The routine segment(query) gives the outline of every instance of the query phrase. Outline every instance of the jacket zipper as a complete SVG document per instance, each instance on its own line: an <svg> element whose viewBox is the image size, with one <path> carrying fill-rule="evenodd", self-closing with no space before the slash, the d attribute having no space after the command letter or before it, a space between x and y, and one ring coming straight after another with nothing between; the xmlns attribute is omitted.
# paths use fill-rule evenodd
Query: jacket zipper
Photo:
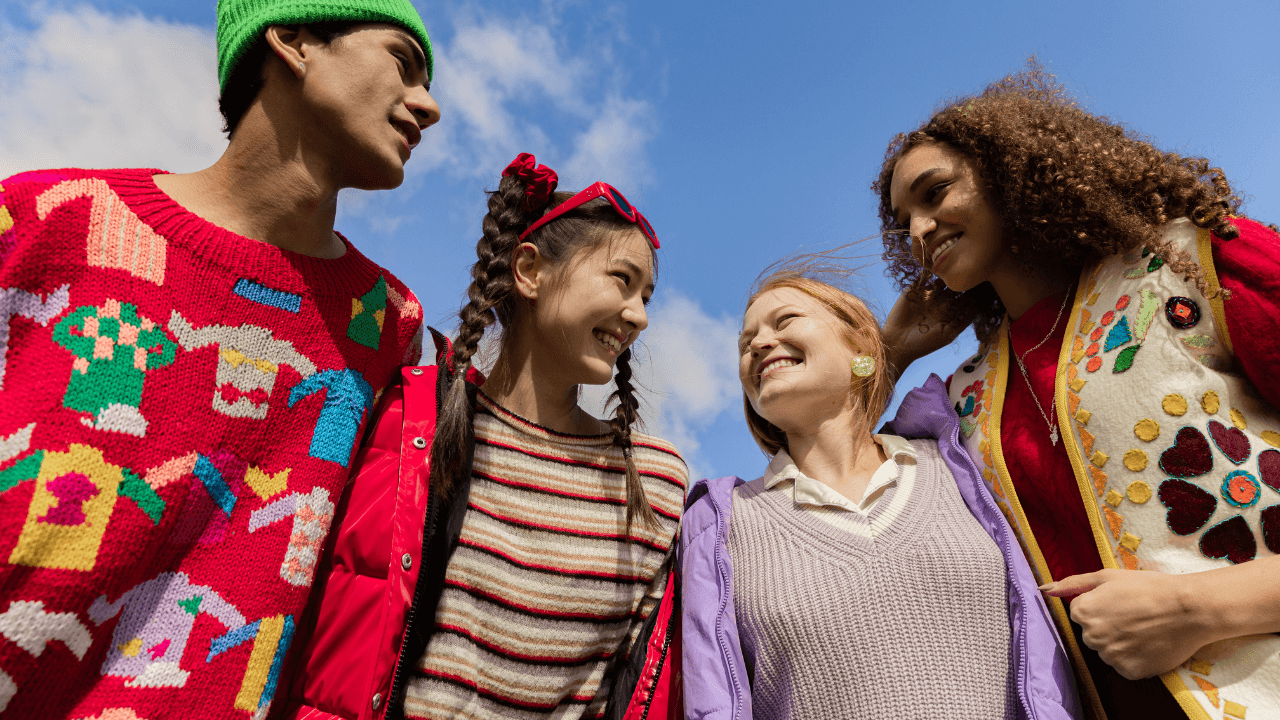
<svg viewBox="0 0 1280 720"><path fill-rule="evenodd" d="M726 594L726 600L717 613L716 623L717 627L717 639L720 645L723 655L727 659L731 657L729 650L725 642L722 626L723 612L729 600ZM727 528L723 526L723 515L717 507L717 524L721 526L716 546L717 568L721 567L721 558L722 550L719 538L727 537ZM741 693L741 687L731 662L725 662L734 687L735 697L739 697ZM735 708L733 720L738 720L743 703L739 702Z"/></svg>
<svg viewBox="0 0 1280 720"><path fill-rule="evenodd" d="M1027 652L1025 642L1021 642L1018 647L1020 660L1019 676L1022 681L1019 688L1019 700L1027 714L1027 718L1035 718L1036 715L1023 691L1027 683L1026 673L1028 672ZM959 449L961 454L980 485L981 481L981 473L967 451L959 440L959 422L948 421L948 428L953 446ZM1002 541L1006 558L1012 557L1013 549L1006 533ZM1025 598L1022 598L1024 607L1023 618L1029 610L1026 606ZM1010 581L1010 585L1017 589L1016 583ZM997 514L1000 509L996 508ZM1009 573L1010 569L1005 571Z"/></svg>
<svg viewBox="0 0 1280 720"><path fill-rule="evenodd" d="M391 691L387 699L383 717L392 716L392 706L405 690L408 658L405 654L414 631L417 612L422 598L422 583L426 569L419 560L419 576L415 586L412 603L406 615L405 630L402 638L400 654L393 677ZM421 559L428 557L428 546L435 532L436 520L434 511L438 504L435 500L433 491L429 488L426 513L428 520L428 524L424 531ZM402 717L402 711L398 716Z"/></svg>
<svg viewBox="0 0 1280 720"><path fill-rule="evenodd" d="M655 670L654 681L654 687L650 689L649 695L645 703L645 708L640 720L647 720L656 691L657 682L660 677L668 652L671 641L671 621L670 621L664 637L662 648L658 663Z"/></svg>

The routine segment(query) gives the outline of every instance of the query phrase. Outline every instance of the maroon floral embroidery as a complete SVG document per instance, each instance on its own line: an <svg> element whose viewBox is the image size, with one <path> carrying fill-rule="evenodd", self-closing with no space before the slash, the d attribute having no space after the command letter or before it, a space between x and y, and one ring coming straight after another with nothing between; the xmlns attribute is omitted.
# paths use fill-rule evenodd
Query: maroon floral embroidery
<svg viewBox="0 0 1280 720"><path fill-rule="evenodd" d="M1257 544L1254 536L1245 519L1238 514L1208 529L1200 539L1200 550L1206 556L1212 558L1225 558L1236 564L1255 559L1257 551Z"/></svg>
<svg viewBox="0 0 1280 720"><path fill-rule="evenodd" d="M1212 456L1208 440L1200 431L1190 426L1180 428L1176 436L1174 445L1163 452L1158 465L1169 475L1180 478L1195 477L1209 472L1212 468Z"/></svg>
<svg viewBox="0 0 1280 720"><path fill-rule="evenodd" d="M1163 482L1158 491L1159 500L1168 508L1166 521L1169 527L1177 535L1189 535L1201 529L1208 521L1216 509L1217 499L1208 492L1185 480L1171 479Z"/></svg>
<svg viewBox="0 0 1280 720"><path fill-rule="evenodd" d="M1215 420L1211 420L1208 424L1209 433L1220 451L1232 462L1238 465L1247 460L1251 452L1250 442L1244 432L1233 426L1229 427Z"/></svg>
<svg viewBox="0 0 1280 720"><path fill-rule="evenodd" d="M1262 482L1278 492L1280 492L1280 450L1269 449L1260 453L1258 457L1258 462L1259 474Z"/></svg>
<svg viewBox="0 0 1280 720"><path fill-rule="evenodd" d="M1261 510L1261 524L1263 539L1266 546L1271 552L1280 554L1280 505L1273 505Z"/></svg>

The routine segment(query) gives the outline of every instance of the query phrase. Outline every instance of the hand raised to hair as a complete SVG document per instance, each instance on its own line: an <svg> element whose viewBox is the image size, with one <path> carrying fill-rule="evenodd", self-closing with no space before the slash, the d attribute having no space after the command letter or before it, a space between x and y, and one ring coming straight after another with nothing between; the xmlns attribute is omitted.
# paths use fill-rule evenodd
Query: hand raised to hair
<svg viewBox="0 0 1280 720"><path fill-rule="evenodd" d="M905 292L896 301L886 320L882 331L887 357L895 384L909 364L948 345L964 330L967 324L948 324L936 315L937 308L930 310L922 300L911 300Z"/></svg>

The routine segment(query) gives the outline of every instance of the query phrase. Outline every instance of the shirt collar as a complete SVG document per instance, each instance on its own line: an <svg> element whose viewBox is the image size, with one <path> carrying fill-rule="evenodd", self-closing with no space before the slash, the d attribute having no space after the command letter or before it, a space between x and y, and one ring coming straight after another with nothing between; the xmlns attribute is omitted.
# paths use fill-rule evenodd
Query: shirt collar
<svg viewBox="0 0 1280 720"><path fill-rule="evenodd" d="M794 482L794 503L809 505L830 505L853 510L863 510L861 502L855 503L822 482L804 475L798 468L786 450L781 448L770 462L762 478L766 489L771 489L787 480ZM897 465L906 462L914 463L917 458L916 451L907 440L898 436L877 434L871 436L882 448L889 459L873 475L864 493L863 501L874 495L882 488L897 481L899 474Z"/></svg>

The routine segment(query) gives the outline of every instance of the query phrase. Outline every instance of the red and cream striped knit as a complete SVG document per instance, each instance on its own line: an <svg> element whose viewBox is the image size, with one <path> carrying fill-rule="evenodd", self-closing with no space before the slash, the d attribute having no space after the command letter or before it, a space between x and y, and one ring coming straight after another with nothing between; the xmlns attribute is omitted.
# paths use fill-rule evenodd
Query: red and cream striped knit
<svg viewBox="0 0 1280 720"><path fill-rule="evenodd" d="M376 397L401 365L419 356L422 309L404 285L349 245L344 257L328 260L302 256L227 232L180 207L154 184L155 170L63 170L22 174L0 181L0 704L7 717L248 719L266 714L343 485L356 441Z"/></svg>
<svg viewBox="0 0 1280 720"><path fill-rule="evenodd" d="M480 393L475 423L476 442L470 497L459 544L446 570L444 592L437 610L435 631L408 685L404 714L414 718L594 718L603 715L611 683L611 662L623 642L631 642L664 593L666 574L658 572L675 539L687 481L686 465L671 444L651 436L633 432L633 457L660 528L648 529L636 521L627 543L625 459L610 435L580 436L557 433L517 417Z"/></svg>

